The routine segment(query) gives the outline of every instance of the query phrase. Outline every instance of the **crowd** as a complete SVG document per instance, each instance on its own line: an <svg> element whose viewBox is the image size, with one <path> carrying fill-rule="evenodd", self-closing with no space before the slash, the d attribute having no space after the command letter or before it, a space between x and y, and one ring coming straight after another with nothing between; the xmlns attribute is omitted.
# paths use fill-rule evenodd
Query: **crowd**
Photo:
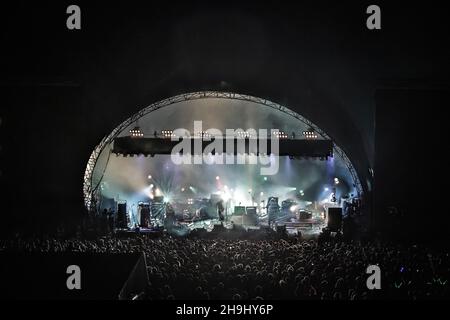
<svg viewBox="0 0 450 320"><path fill-rule="evenodd" d="M144 296L148 299L232 299L236 300L263 299L321 299L344 300L377 299L421 299L444 298L449 296L449 255L445 252L432 252L423 246L409 246L372 242L353 242L331 241L321 242L314 240L306 241L295 238L289 239L265 239L261 240L182 238L164 236L154 239L142 235L129 238L121 238L109 236L93 240L72 239L68 240L46 239L0 241L0 251L29 252L75 252L118 253L145 252L150 285ZM369 290L365 282L369 276L366 272L367 265L378 265L381 270L381 290Z"/></svg>

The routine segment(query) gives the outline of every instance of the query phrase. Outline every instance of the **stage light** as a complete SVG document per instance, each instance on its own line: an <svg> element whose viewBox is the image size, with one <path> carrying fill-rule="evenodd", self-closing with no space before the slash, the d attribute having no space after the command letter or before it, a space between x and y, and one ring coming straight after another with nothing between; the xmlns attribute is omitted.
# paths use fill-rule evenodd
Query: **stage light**
<svg viewBox="0 0 450 320"><path fill-rule="evenodd" d="M266 177L263 178L265 182L266 181L269 179Z"/></svg>
<svg viewBox="0 0 450 320"><path fill-rule="evenodd" d="M290 211L293 212L295 212L296 208L296 206L294 205L290 207Z"/></svg>
<svg viewBox="0 0 450 320"><path fill-rule="evenodd" d="M324 191L328 192L330 190L328 189L330 188L326 187L325 186Z"/></svg>
<svg viewBox="0 0 450 320"><path fill-rule="evenodd" d="M288 134L283 131L275 131L277 132L273 132L274 136L278 138L279 139L286 139L288 138Z"/></svg>
<svg viewBox="0 0 450 320"><path fill-rule="evenodd" d="M334 178L334 182L336 185L340 183L339 179L338 178Z"/></svg>
<svg viewBox="0 0 450 320"><path fill-rule="evenodd" d="M227 192L222 192L221 197L223 201L227 202L231 197L231 195Z"/></svg>
<svg viewBox="0 0 450 320"><path fill-rule="evenodd" d="M157 196L161 196L162 194L160 189L158 187L155 191L155 195Z"/></svg>
<svg viewBox="0 0 450 320"><path fill-rule="evenodd" d="M264 192L260 192L260 196L263 196L264 194Z"/></svg>
<svg viewBox="0 0 450 320"><path fill-rule="evenodd" d="M220 177L218 176L217 175L215 179L217 180L220 180Z"/></svg>
<svg viewBox="0 0 450 320"><path fill-rule="evenodd" d="M196 137L205 138L209 138L207 139L211 138L211 134L209 134L209 133L205 131L200 131L202 132L195 132L194 136Z"/></svg>
<svg viewBox="0 0 450 320"><path fill-rule="evenodd" d="M237 131L235 135L236 137L241 138L252 138L254 135L246 131Z"/></svg>
<svg viewBox="0 0 450 320"><path fill-rule="evenodd" d="M149 180L153 178L152 177L151 175L148 175L148 178Z"/></svg>
<svg viewBox="0 0 450 320"><path fill-rule="evenodd" d="M235 190L233 196L233 200L238 203L244 202L246 198L242 193L237 190Z"/></svg>
<svg viewBox="0 0 450 320"><path fill-rule="evenodd" d="M133 137L143 137L144 135L140 129L139 126L137 126L135 127L129 131L132 138Z"/></svg>
<svg viewBox="0 0 450 320"><path fill-rule="evenodd" d="M168 138L175 137L175 133L174 135L173 130L162 130L161 133L164 138Z"/></svg>
<svg viewBox="0 0 450 320"><path fill-rule="evenodd" d="M150 184L150 185L151 190L154 186L153 184Z"/></svg>
<svg viewBox="0 0 450 320"><path fill-rule="evenodd" d="M184 192L185 190L184 186L182 189L181 187L181 192Z"/></svg>
<svg viewBox="0 0 450 320"><path fill-rule="evenodd" d="M304 135L306 139L317 139L318 137L318 136L312 128L309 129L305 131L303 131L303 135Z"/></svg>

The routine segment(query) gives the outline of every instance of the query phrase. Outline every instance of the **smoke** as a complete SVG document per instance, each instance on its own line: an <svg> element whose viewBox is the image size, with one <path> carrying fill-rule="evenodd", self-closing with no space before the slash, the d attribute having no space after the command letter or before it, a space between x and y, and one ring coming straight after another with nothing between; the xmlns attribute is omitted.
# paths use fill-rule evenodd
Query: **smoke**
<svg viewBox="0 0 450 320"><path fill-rule="evenodd" d="M320 200L323 195L324 186L332 186L335 176L341 181L338 187L339 194L346 194L352 191L350 175L341 158L336 158L331 162L316 160L294 160L284 156L280 160L280 168L276 175L266 177L260 176L260 165L227 165L189 164L175 165L171 160L170 155L157 155L153 157L136 156L128 157L112 155L108 158L105 151L100 158L95 170L94 180L101 181L101 192L105 198L124 199L131 202L144 201L148 199L150 185L160 189L162 193L173 201L196 197L208 197L213 193L221 192L225 186L237 194L239 199L247 205L266 199L270 196L277 196L281 200L289 198L299 199L300 189L305 193L300 200L311 201ZM279 129L288 133L295 132L299 134L309 128L298 120L277 110L251 102L210 98L206 99L184 101L153 112L139 119L138 124L145 135L151 136L154 131L170 130L184 128L192 132L194 121L202 121L203 129L216 128L225 133L225 129ZM120 134L124 137L137 123L133 123Z"/></svg>
<svg viewBox="0 0 450 320"><path fill-rule="evenodd" d="M280 162L280 168L278 174L266 177L261 176L257 165L210 165L206 164L190 165L176 165L172 163L169 155L159 155L152 157L137 156L133 157L112 156L110 160L102 182L102 194L109 198L126 198L130 201L142 200L148 199L148 193L144 192L151 185L160 190L167 197L174 201L181 199L204 197L208 199L211 193L219 193L225 189L236 191L245 205L250 205L254 202L266 200L268 196L276 196L281 199L298 198L302 189L304 193L304 200L311 201L318 200L322 193L324 187L333 185L333 179L328 178L327 162L318 160L292 160L285 156ZM342 193L348 193L350 188L345 181L340 183L338 187ZM342 168L335 168L334 176L342 176ZM152 178L148 179L149 174Z"/></svg>

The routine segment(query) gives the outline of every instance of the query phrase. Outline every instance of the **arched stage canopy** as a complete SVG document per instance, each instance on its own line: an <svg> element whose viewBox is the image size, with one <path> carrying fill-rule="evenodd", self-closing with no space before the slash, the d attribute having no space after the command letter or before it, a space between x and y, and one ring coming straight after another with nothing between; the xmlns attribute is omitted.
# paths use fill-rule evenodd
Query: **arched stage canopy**
<svg viewBox="0 0 450 320"><path fill-rule="evenodd" d="M278 129L287 133L294 132L298 134L306 130L312 129L317 135L319 139L335 140L315 124L287 107L271 101L253 96L228 92L202 91L177 95L154 103L134 114L119 125L97 145L89 158L84 176L83 190L85 206L89 209L93 209L94 198L99 192L103 192L102 182L113 184L121 184L120 180L142 180L135 187L142 188L145 183L143 177L149 169L148 165L142 163L139 157L118 159L111 154L113 143L115 138L129 135L129 131L138 125L144 134L150 136L154 131L171 130L179 128L185 128L193 133L193 121L201 120L203 124L203 129L216 128L225 132L225 129ZM333 155L332 172L327 173L338 177L347 185L346 192L362 195L363 191L362 184L349 155L344 151L344 147L333 143ZM320 170L316 164L311 163L302 163L302 171ZM288 170L282 178L286 180L293 176L290 164L286 163L281 170ZM121 186L109 192L108 196L113 198L120 188L130 189L125 181ZM158 156L145 161L162 164ZM330 164L324 163L321 170L330 171ZM126 171L127 177L122 176Z"/></svg>

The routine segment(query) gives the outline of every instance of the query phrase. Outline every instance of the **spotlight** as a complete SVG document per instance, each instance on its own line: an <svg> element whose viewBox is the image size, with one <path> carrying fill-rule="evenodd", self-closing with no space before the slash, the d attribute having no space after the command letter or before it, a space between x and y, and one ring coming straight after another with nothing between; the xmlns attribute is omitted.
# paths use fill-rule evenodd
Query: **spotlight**
<svg viewBox="0 0 450 320"><path fill-rule="evenodd" d="M263 178L265 182L266 181L269 179L266 177Z"/></svg>
<svg viewBox="0 0 450 320"><path fill-rule="evenodd" d="M340 183L339 179L338 178L334 178L334 182L336 185Z"/></svg>
<svg viewBox="0 0 450 320"><path fill-rule="evenodd" d="M290 211L293 212L295 212L296 208L296 206L294 205L290 207Z"/></svg>
<svg viewBox="0 0 450 320"><path fill-rule="evenodd" d="M148 175L148 178L149 180L153 178L152 177L151 175Z"/></svg>
<svg viewBox="0 0 450 320"><path fill-rule="evenodd" d="M318 137L318 136L312 128L309 129L305 131L303 131L303 135L304 135L306 139L317 139Z"/></svg>
<svg viewBox="0 0 450 320"><path fill-rule="evenodd" d="M182 189L181 187L181 192L184 192L185 190L184 186Z"/></svg>
<svg viewBox="0 0 450 320"><path fill-rule="evenodd" d="M324 191L328 192L330 190L328 189L330 188L326 187L325 186Z"/></svg>
<svg viewBox="0 0 450 320"><path fill-rule="evenodd" d="M218 176L217 175L215 179L217 180L220 180L220 177Z"/></svg>
<svg viewBox="0 0 450 320"><path fill-rule="evenodd" d="M226 202L231 198L231 195L227 192L222 192L221 195L222 200Z"/></svg>
<svg viewBox="0 0 450 320"><path fill-rule="evenodd" d="M168 138L175 137L174 132L173 134L173 130L162 130L161 133L164 138Z"/></svg>
<svg viewBox="0 0 450 320"><path fill-rule="evenodd" d="M195 132L194 136L202 138L207 138L207 139L211 138L211 134L209 134L209 133L205 131L200 131L202 132Z"/></svg>
<svg viewBox="0 0 450 320"><path fill-rule="evenodd" d="M288 134L283 131L276 131L278 132L273 132L274 136L279 139L286 139L288 138Z"/></svg>
<svg viewBox="0 0 450 320"><path fill-rule="evenodd" d="M237 131L237 137L240 138L252 138L253 136L252 134L246 131Z"/></svg>
<svg viewBox="0 0 450 320"><path fill-rule="evenodd" d="M144 135L140 129L139 126L137 126L135 127L129 131L132 138L133 137L143 137Z"/></svg>

